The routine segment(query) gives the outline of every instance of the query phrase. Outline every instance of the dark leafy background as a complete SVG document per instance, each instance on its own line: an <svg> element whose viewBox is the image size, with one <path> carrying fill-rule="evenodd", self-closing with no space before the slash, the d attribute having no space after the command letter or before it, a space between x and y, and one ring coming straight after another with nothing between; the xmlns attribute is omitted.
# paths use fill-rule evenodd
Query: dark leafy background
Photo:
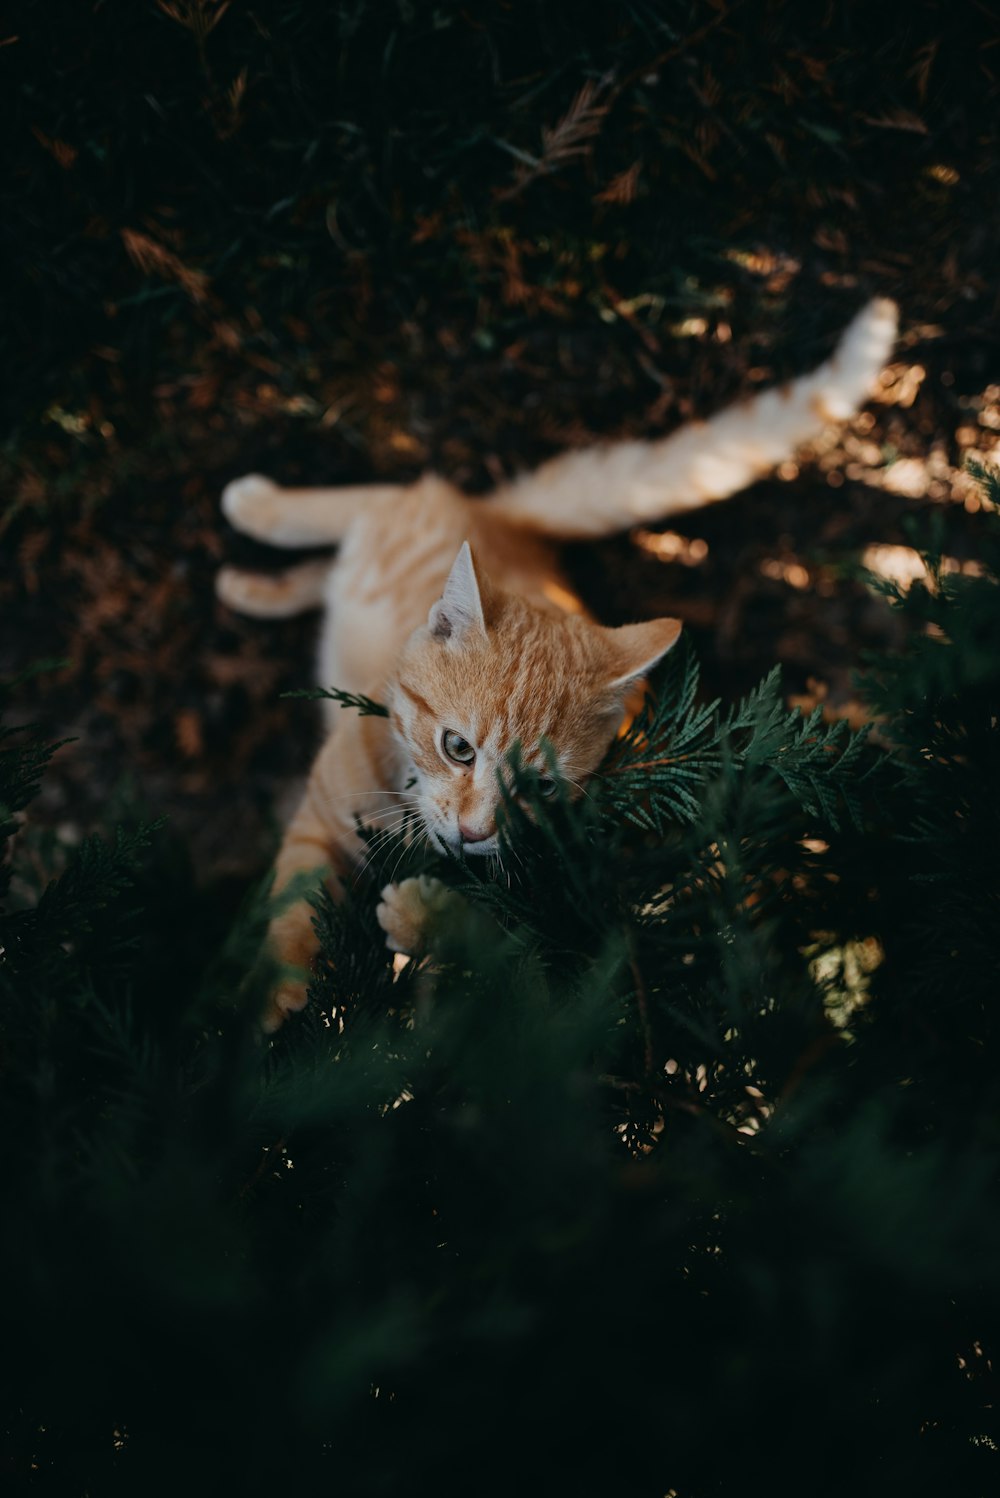
<svg viewBox="0 0 1000 1498"><path fill-rule="evenodd" d="M998 1327L996 750L1000 611L999 488L962 475L965 454L996 452L1000 422L996 303L999 26L988 5L387 4L15 4L0 32L5 441L0 550L0 668L65 658L13 690L13 712L44 727L0 737L0 839L29 819L0 863L1 1472L5 1490L50 1494L541 1493L686 1498L996 1491ZM285 788L312 752L312 708L278 694L309 684L314 624L241 622L213 602L212 573L223 555L275 565L219 522L219 486L250 467L303 480L413 475L428 463L477 488L558 448L620 433L658 432L822 358L853 309L875 290L898 298L904 325L897 356L870 408L772 479L673 530L574 550L569 561L603 618L678 612L698 653L675 653L653 705L607 767L601 794L520 831L523 862L510 886L448 868L471 902L435 966L388 964L366 889L319 913L324 950L307 1013L265 1049L249 1019L271 975L251 965L263 918L259 900L232 921L232 900L266 864ZM902 544L911 514L948 560L893 610L849 571L871 542ZM778 660L788 694L831 718L881 717L867 741L786 714L776 682L746 696ZM135 828L135 799L173 823L153 839ZM883 659L861 695L850 671L872 647ZM44 740L79 733L47 767Z"/></svg>
<svg viewBox="0 0 1000 1498"><path fill-rule="evenodd" d="M789 690L848 707L859 650L892 642L889 614L828 564L872 541L900 541L900 515L928 503L946 505L951 548L964 555L961 458L998 442L999 24L990 7L923 0L874 6L766 4L325 4L106 0L106 4L14 4L0 39L0 95L6 162L0 193L5 408L0 553L3 667L60 655L58 728L84 737L58 765L44 806L52 820L89 824L127 773L196 838L206 866L258 867L269 845L274 796L313 752L311 710L278 697L311 676L313 621L260 627L215 605L211 577L223 554L274 564L229 533L216 512L220 485L247 469L308 481L411 476L429 464L476 488L563 447L602 436L657 432L820 359L858 302L875 290L900 300L904 328L894 380L867 419L801 468L677 529L709 546L698 565L661 559L624 538L582 551L571 560L592 604L608 621L675 611L690 624L710 687L732 697L781 660Z"/></svg>

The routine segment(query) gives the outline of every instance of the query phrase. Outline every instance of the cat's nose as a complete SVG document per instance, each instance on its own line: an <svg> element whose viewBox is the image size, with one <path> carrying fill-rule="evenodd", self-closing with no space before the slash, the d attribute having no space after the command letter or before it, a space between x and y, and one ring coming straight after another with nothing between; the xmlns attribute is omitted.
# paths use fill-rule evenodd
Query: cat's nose
<svg viewBox="0 0 1000 1498"><path fill-rule="evenodd" d="M495 829L479 830L459 821L458 830L464 843L475 843L484 841L493 836Z"/></svg>

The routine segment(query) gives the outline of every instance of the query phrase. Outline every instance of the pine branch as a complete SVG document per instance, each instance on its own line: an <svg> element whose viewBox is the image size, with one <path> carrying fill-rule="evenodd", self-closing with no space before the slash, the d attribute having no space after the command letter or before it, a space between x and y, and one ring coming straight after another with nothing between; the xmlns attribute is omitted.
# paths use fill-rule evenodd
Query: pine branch
<svg viewBox="0 0 1000 1498"><path fill-rule="evenodd" d="M194 304L202 305L208 300L209 278L204 272L195 270L185 264L178 255L146 233L129 228L123 228L120 232L123 245L129 257L139 270L147 274L156 274L166 281L177 283Z"/></svg>
<svg viewBox="0 0 1000 1498"><path fill-rule="evenodd" d="M46 887L34 908L0 914L0 927L11 967L27 978L31 973L84 966L90 953L103 963L116 958L135 940L134 926L128 919L106 923L107 914L115 909L121 896L133 886L141 863L161 822L154 822L129 831L119 827L111 840L96 835L87 837L74 849L64 873Z"/></svg>
<svg viewBox="0 0 1000 1498"><path fill-rule="evenodd" d="M24 808L37 794L41 776L53 754L71 739L65 739L46 744L39 739L34 724L17 727L0 727L0 843L16 829L14 814Z"/></svg>
<svg viewBox="0 0 1000 1498"><path fill-rule="evenodd" d="M282 693L283 698L336 701L343 708L355 709L362 716L375 716L389 718L389 709L362 694L356 694L338 689L317 687L310 689L300 689Z"/></svg>
<svg viewBox="0 0 1000 1498"><path fill-rule="evenodd" d="M510 187L496 194L499 202L518 196L530 184L543 177L550 176L569 163L589 156L612 102L607 95L612 83L610 76L596 81L586 80L561 118L551 127L541 127L542 148L540 157L533 157L504 142L498 142L505 150L521 159L521 164Z"/></svg>
<svg viewBox="0 0 1000 1498"><path fill-rule="evenodd" d="M631 166L617 173L603 189L594 195L593 202L604 205L627 206L634 202L637 195L642 166L641 161L635 161Z"/></svg>
<svg viewBox="0 0 1000 1498"><path fill-rule="evenodd" d="M600 773L600 787L614 815L624 817L636 825L663 834L672 821L690 825L698 819L704 786L727 763L746 770L771 768L808 813L838 828L842 809L858 825L870 767L861 764L868 728L853 734L844 720L824 725L819 708L806 717L784 705L778 667L737 705L721 716L718 702L700 706L696 701L699 673L693 653L688 648L670 658L655 697L649 694L626 735L615 743Z"/></svg>
<svg viewBox="0 0 1000 1498"><path fill-rule="evenodd" d="M37 725L29 724L13 727L0 723L0 845L16 829L14 814L27 806L37 793L42 773L54 753L73 739L69 738L49 743L41 742ZM5 710L16 688L20 683L66 664L61 659L47 659L36 662L12 678L0 681L0 711Z"/></svg>

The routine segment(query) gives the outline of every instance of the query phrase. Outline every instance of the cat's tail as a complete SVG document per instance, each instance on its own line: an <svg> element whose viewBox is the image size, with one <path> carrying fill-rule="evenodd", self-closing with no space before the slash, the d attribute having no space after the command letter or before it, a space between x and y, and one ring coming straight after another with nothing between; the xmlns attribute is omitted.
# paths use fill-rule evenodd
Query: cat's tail
<svg viewBox="0 0 1000 1498"><path fill-rule="evenodd" d="M849 418L863 403L894 345L899 314L893 301L874 298L850 322L830 359L811 373L721 410L707 421L688 424L664 439L615 443L559 456L497 491L488 507L521 525L565 538L597 537L701 507L735 493L790 456L800 444L817 435L827 423Z"/></svg>

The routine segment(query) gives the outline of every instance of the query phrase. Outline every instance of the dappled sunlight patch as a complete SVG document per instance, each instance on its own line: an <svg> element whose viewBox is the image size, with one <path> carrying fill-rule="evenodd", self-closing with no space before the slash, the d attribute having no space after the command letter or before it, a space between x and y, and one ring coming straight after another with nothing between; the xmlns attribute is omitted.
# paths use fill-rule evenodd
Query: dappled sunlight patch
<svg viewBox="0 0 1000 1498"><path fill-rule="evenodd" d="M824 1009L831 1023L842 1031L847 1029L854 1014L870 1001L872 976L884 961L884 949L877 937L847 940L839 945L832 946L812 957L809 965L811 975L824 996Z"/></svg>
<svg viewBox="0 0 1000 1498"><path fill-rule="evenodd" d="M709 555L709 543L701 538L689 538L673 531L656 532L644 529L639 529L633 532L632 538L637 547L660 560L667 562L677 562L690 567L699 566Z"/></svg>
<svg viewBox="0 0 1000 1498"><path fill-rule="evenodd" d="M874 544L867 547L861 555L862 565L869 571L905 591L918 580L931 590L935 587L934 574L929 571L923 558L914 548L902 545ZM944 556L938 560L937 571L942 575L960 575L974 577L983 576L982 564L975 559L960 560L952 556Z"/></svg>
<svg viewBox="0 0 1000 1498"><path fill-rule="evenodd" d="M780 581L797 590L804 590L810 586L810 571L795 558L772 557L763 559L759 565L759 570L762 575L771 579Z"/></svg>
<svg viewBox="0 0 1000 1498"><path fill-rule="evenodd" d="M918 363L908 364L904 362L896 362L887 366L880 375L871 399L877 404L897 406L905 409L912 406L927 375L926 367Z"/></svg>

